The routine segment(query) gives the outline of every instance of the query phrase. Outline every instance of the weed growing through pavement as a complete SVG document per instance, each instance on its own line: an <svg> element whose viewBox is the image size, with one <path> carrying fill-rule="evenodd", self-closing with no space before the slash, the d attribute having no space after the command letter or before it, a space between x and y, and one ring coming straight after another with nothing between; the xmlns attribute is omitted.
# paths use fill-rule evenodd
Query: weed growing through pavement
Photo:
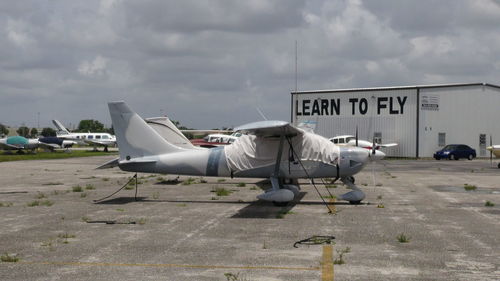
<svg viewBox="0 0 500 281"><path fill-rule="evenodd" d="M335 184L329 184L331 185L327 185L324 187L329 188L337 188L337 185Z"/></svg>
<svg viewBox="0 0 500 281"><path fill-rule="evenodd" d="M81 217L81 220L84 222L89 222L90 220L90 218L86 216L82 216L84 217Z"/></svg>
<svg viewBox="0 0 500 281"><path fill-rule="evenodd" d="M254 186L249 189L251 190L257 190L259 189L255 186Z"/></svg>
<svg viewBox="0 0 500 281"><path fill-rule="evenodd" d="M243 182L241 182L237 184L237 187L244 187L247 185Z"/></svg>
<svg viewBox="0 0 500 281"><path fill-rule="evenodd" d="M215 187L214 189L213 187L211 192L216 192L214 193L218 196L228 196L233 192L229 190L222 187Z"/></svg>
<svg viewBox="0 0 500 281"><path fill-rule="evenodd" d="M91 184L87 184L85 188L87 190L95 190L95 187Z"/></svg>
<svg viewBox="0 0 500 281"><path fill-rule="evenodd" d="M0 202L0 207L9 207L13 206L13 203L11 202Z"/></svg>
<svg viewBox="0 0 500 281"><path fill-rule="evenodd" d="M485 204L486 207L492 207L496 205L490 201L486 201Z"/></svg>
<svg viewBox="0 0 500 281"><path fill-rule="evenodd" d="M379 200L383 199L382 198L382 195L378 195L377 198Z"/></svg>
<svg viewBox="0 0 500 281"><path fill-rule="evenodd" d="M110 180L109 178L105 177L101 179L103 180L101 181L105 181L106 182Z"/></svg>
<svg viewBox="0 0 500 281"><path fill-rule="evenodd" d="M398 242L403 243L408 243L410 241L410 237L407 236L403 233L402 233L398 235L397 238Z"/></svg>
<svg viewBox="0 0 500 281"><path fill-rule="evenodd" d="M79 185L75 185L77 186L73 186L72 189L73 192L82 192L83 190L83 188Z"/></svg>
<svg viewBox="0 0 500 281"><path fill-rule="evenodd" d="M0 256L0 260L3 262L18 262L20 259L16 256L18 255L11 255L7 253L3 254L5 255Z"/></svg>
<svg viewBox="0 0 500 281"><path fill-rule="evenodd" d="M464 184L464 189L467 191L473 191L477 189L477 186L474 185Z"/></svg>
<svg viewBox="0 0 500 281"><path fill-rule="evenodd" d="M196 182L197 181L193 178L189 177L189 178L185 180L180 184L185 185L190 185Z"/></svg>
<svg viewBox="0 0 500 281"><path fill-rule="evenodd" d="M381 203L377 205L377 208L385 208L384 204Z"/></svg>
<svg viewBox="0 0 500 281"><path fill-rule="evenodd" d="M222 183L220 182L224 182L227 180L222 178L220 179L218 179L217 182Z"/></svg>
<svg viewBox="0 0 500 281"><path fill-rule="evenodd" d="M82 198L83 198L87 197L87 193L83 192L80 194L81 199Z"/></svg>
<svg viewBox="0 0 500 281"><path fill-rule="evenodd" d="M200 183L207 183L207 179L206 181L203 177L200 177L199 182Z"/></svg>
<svg viewBox="0 0 500 281"><path fill-rule="evenodd" d="M343 259L344 255L350 252L350 247L347 247L341 250L336 250L339 255L339 257L333 261L333 264L340 265L345 264L345 260Z"/></svg>

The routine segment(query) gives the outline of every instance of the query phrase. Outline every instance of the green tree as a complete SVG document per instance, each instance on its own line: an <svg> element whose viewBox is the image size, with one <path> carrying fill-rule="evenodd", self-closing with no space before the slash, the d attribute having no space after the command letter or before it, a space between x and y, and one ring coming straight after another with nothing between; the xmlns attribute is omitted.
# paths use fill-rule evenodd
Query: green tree
<svg viewBox="0 0 500 281"><path fill-rule="evenodd" d="M55 130L49 127L47 127L42 129L41 135L45 137L55 136L57 135Z"/></svg>
<svg viewBox="0 0 500 281"><path fill-rule="evenodd" d="M8 135L9 133L9 131L6 126L0 123L0 135Z"/></svg>
<svg viewBox="0 0 500 281"><path fill-rule="evenodd" d="M29 128L25 126L22 126L17 129L17 131L18 135L24 137L28 137L29 135L30 128L29 130Z"/></svg>
<svg viewBox="0 0 500 281"><path fill-rule="evenodd" d="M96 120L90 119L86 119L88 120L81 120L78 126L77 132L104 132L106 131L103 124L100 122Z"/></svg>
<svg viewBox="0 0 500 281"><path fill-rule="evenodd" d="M32 128L30 132L31 137L36 137L38 135L38 131L37 128Z"/></svg>

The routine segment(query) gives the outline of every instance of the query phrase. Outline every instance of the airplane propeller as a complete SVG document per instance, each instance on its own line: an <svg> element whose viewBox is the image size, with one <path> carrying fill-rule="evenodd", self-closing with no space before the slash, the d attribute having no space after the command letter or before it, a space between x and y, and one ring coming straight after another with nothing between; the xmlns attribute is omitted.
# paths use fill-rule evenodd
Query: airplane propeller
<svg viewBox="0 0 500 281"><path fill-rule="evenodd" d="M492 164L493 158L493 147L492 140L492 136L490 133L490 148L491 146L490 153L490 166L494 165Z"/></svg>

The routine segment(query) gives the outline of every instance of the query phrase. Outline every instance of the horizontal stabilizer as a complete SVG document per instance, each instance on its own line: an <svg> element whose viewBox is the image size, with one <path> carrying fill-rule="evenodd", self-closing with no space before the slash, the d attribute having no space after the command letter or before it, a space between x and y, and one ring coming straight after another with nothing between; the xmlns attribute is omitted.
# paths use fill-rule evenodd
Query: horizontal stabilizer
<svg viewBox="0 0 500 281"><path fill-rule="evenodd" d="M239 131L243 133L251 134L262 137L271 136L278 136L282 135L291 136L299 135L304 133L304 131L292 125L288 122L284 121L268 120L270 121L263 121L255 122L243 125L238 127L233 130L235 131Z"/></svg>

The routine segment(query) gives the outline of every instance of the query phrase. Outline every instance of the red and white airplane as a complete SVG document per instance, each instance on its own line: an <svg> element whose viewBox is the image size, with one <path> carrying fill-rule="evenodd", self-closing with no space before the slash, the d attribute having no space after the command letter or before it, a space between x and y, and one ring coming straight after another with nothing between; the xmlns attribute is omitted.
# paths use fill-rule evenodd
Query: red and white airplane
<svg viewBox="0 0 500 281"><path fill-rule="evenodd" d="M341 135L343 136L338 136L328 139L332 142L337 145L342 146L355 146L360 147L371 150L374 146L377 151L381 148L397 146L398 145L397 143L379 144L377 143L358 139L356 142L356 137L351 135Z"/></svg>

